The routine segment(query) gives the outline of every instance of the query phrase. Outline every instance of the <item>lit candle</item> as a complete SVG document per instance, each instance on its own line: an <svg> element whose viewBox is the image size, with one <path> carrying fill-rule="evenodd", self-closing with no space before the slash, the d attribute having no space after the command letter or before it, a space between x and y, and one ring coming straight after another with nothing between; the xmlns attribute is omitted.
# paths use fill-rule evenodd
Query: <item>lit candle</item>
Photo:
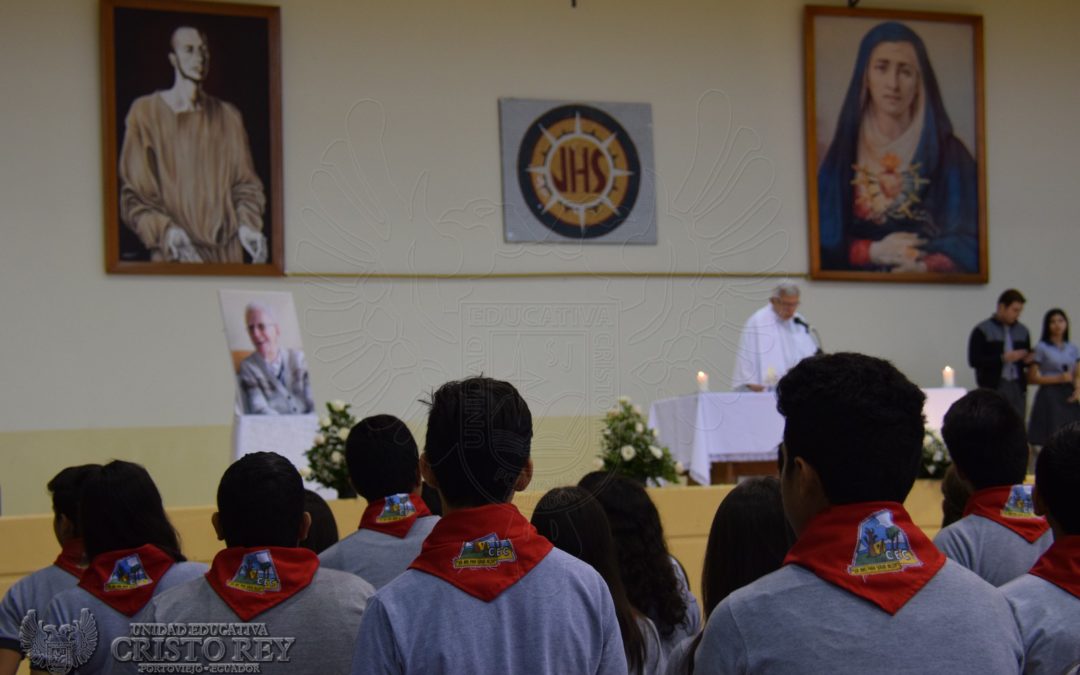
<svg viewBox="0 0 1080 675"><path fill-rule="evenodd" d="M709 379L706 373L702 371L698 371L697 375L697 379L698 387L699 392L705 393L709 391Z"/></svg>
<svg viewBox="0 0 1080 675"><path fill-rule="evenodd" d="M776 386L778 380L777 376L777 372L775 368L771 366L769 366L766 371L765 384L767 388L771 389Z"/></svg>
<svg viewBox="0 0 1080 675"><path fill-rule="evenodd" d="M954 371L950 366L946 365L942 372L943 378L943 384L945 388L950 388L955 387L955 382Z"/></svg>

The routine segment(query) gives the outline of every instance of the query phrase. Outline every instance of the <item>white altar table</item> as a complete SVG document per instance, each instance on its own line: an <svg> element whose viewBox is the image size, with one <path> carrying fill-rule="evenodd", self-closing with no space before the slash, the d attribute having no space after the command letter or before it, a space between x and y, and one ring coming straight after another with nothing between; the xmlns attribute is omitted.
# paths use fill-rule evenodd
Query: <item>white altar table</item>
<svg viewBox="0 0 1080 675"><path fill-rule="evenodd" d="M671 450L673 457L687 467L693 480L704 485L710 484L712 463L717 462L759 462L776 460L776 450L782 440L784 421L777 411L775 393L733 392L706 392L655 401L649 408L649 425L656 430L659 440ZM944 414L952 404L967 392L964 388L924 388L927 400L924 410L928 427L940 429Z"/></svg>

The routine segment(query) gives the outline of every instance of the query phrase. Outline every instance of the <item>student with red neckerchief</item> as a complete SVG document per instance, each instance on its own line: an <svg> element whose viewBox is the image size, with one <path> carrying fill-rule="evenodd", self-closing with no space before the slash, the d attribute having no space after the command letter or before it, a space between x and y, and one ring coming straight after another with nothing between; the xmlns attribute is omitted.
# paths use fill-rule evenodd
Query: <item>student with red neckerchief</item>
<svg viewBox="0 0 1080 675"><path fill-rule="evenodd" d="M319 555L322 566L352 573L366 580L378 589L405 571L420 552L422 543L438 521L421 498L421 482L417 444L407 426L399 419L390 415L377 415L363 419L352 428L346 442L346 460L352 485L368 503L356 531Z"/></svg>
<svg viewBox="0 0 1080 675"><path fill-rule="evenodd" d="M368 607L357 639L351 673L479 673L531 675L559 675L626 674L627 665L612 598L603 579L591 566L552 546L510 503L514 492L526 489L532 477L531 447L532 419L528 406L510 383L478 377L443 385L432 396L421 471L424 480L439 491L444 514L425 541L421 553L408 570L378 591Z"/></svg>
<svg viewBox="0 0 1080 675"><path fill-rule="evenodd" d="M1036 461L1036 481L1034 495L1036 511L1046 517L1054 533L1054 542L1028 573L1000 588L1012 607L1022 636L1025 652L1025 674L1057 674L1080 662L1080 566L1080 501L1075 497L1080 490L1080 423L1074 423L1059 430L1043 448Z"/></svg>
<svg viewBox="0 0 1080 675"><path fill-rule="evenodd" d="M778 408L785 420L781 460L781 491L785 513L797 537L781 568L730 594L712 611L694 660L696 674L731 673L1019 673L1024 662L1020 635L1002 593L961 566L946 559L912 521L902 504L914 484L924 435L923 393L888 362L859 354L839 353L805 359L778 383Z"/></svg>
<svg viewBox="0 0 1080 675"><path fill-rule="evenodd" d="M85 557L78 507L83 482L93 469L101 468L96 463L65 468L49 481L47 488L51 494L54 517L53 530L62 550L54 563L21 579L11 587L0 602L0 675L14 675L23 656L19 639L20 625L30 609L35 609L39 618L44 618L51 599L59 592L75 586L87 564Z"/></svg>
<svg viewBox="0 0 1080 675"><path fill-rule="evenodd" d="M1028 464L1029 450L1023 421L1004 397L988 388L970 392L951 406L944 419L942 435L952 457L958 475L975 489L965 505L963 518L941 530L933 542L947 556L973 571L993 585L1000 586L1024 574L1051 545L1054 537L1045 519L1035 513L1031 485L1023 485Z"/></svg>
<svg viewBox="0 0 1080 675"><path fill-rule="evenodd" d="M354 639L368 600L375 591L366 581L345 572L321 568L315 553L297 544L306 537L312 519L304 509L304 490L300 474L290 461L274 452L258 452L243 456L225 471L217 492L218 511L212 516L212 525L227 547L217 553L206 575L153 599L138 620L158 624L191 626L217 624L235 627L234 635L259 638L263 642L230 640L216 663L230 663L258 669L259 673L343 673L348 669ZM128 672L149 672L138 667L161 668L160 660L141 661L135 656L125 663ZM215 665L202 649L195 661L184 658L185 664ZM252 627L250 633L244 632L244 625Z"/></svg>
<svg viewBox="0 0 1080 675"><path fill-rule="evenodd" d="M93 468L84 480L79 507L88 566L82 573L77 586L57 594L50 604L45 620L35 627L37 638L56 638L42 627L55 624L59 636L72 635L77 638L96 635L96 644L80 654L76 644L76 661L89 657L84 663L76 663L75 672L84 675L108 672L110 667L110 646L113 639L127 635L136 614L156 595L202 574L208 569L205 564L188 562L180 550L179 539L165 512L159 491L145 468L130 462L115 460L103 466ZM35 655L33 648L29 656L35 672L56 669L55 655L51 650Z"/></svg>

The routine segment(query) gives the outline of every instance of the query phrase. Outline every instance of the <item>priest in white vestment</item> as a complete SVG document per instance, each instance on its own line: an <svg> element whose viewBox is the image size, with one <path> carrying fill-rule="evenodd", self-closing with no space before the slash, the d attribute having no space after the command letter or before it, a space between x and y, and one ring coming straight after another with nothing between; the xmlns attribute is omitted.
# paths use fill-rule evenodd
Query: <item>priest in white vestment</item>
<svg viewBox="0 0 1080 675"><path fill-rule="evenodd" d="M735 391L753 391L758 392L773 388L783 375L803 359L816 353L819 347L812 334L809 326L797 311L801 294L797 285L785 283L775 288L768 305L753 314L743 328L736 357L732 386Z"/></svg>

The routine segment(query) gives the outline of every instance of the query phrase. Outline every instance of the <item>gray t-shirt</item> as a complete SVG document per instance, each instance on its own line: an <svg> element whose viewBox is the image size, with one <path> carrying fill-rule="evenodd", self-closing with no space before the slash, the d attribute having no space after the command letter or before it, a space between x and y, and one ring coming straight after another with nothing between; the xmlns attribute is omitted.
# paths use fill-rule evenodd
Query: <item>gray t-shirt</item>
<svg viewBox="0 0 1080 675"><path fill-rule="evenodd" d="M1024 659L1020 636L1009 606L1000 591L948 559L934 577L893 616L866 600L825 581L801 566L788 565L732 593L713 610L695 657L695 674L744 673L859 673L876 672L920 674L937 673L1019 674Z"/></svg>
<svg viewBox="0 0 1080 675"><path fill-rule="evenodd" d="M661 675L665 672L667 655L662 645L659 633L654 623L645 616L641 615L637 617L637 624L645 643L645 662L631 675Z"/></svg>
<svg viewBox="0 0 1080 675"><path fill-rule="evenodd" d="M89 661L75 672L82 675L110 672L110 646L114 638L128 635L130 624L134 619L115 609L81 587L76 586L56 595L50 604L45 623L54 625L71 624L80 618L83 609L87 609L94 619L97 629L97 645ZM205 574L208 568L205 563L181 562L171 566L154 588L153 595L157 596L175 587Z"/></svg>
<svg viewBox="0 0 1080 675"><path fill-rule="evenodd" d="M226 651L218 663L257 664L260 673L344 673L348 671L357 632L367 604L374 591L369 583L349 573L319 568L309 585L288 599L245 622L224 602L204 577L156 597L137 617L138 622L150 623L242 625L238 630L249 630L250 634L226 637ZM138 673L138 664L134 659L119 667L115 672ZM198 661L208 666L212 661L204 656Z"/></svg>
<svg viewBox="0 0 1080 675"><path fill-rule="evenodd" d="M357 638L351 674L414 673L418 675L461 673L503 675L626 675L627 663L611 596L604 581L591 566L555 548L523 577L490 602L485 602L430 574L411 568L377 592L369 605ZM466 569L461 574L477 573Z"/></svg>
<svg viewBox="0 0 1080 675"><path fill-rule="evenodd" d="M371 529L360 529L328 548L319 555L321 565L327 568L345 571L357 575L372 584L375 589L379 589L404 572L420 552L424 540L439 520L438 516L424 516L417 519L405 537L401 538Z"/></svg>
<svg viewBox="0 0 1080 675"><path fill-rule="evenodd" d="M691 636L681 642L669 653L664 675L687 675L689 669L690 659L696 646L695 641L696 636Z"/></svg>
<svg viewBox="0 0 1080 675"><path fill-rule="evenodd" d="M1028 573L1000 587L1002 592L1008 601L1018 624L1025 652L1025 673L1033 675L1058 675L1080 660L1080 599L1046 580Z"/></svg>
<svg viewBox="0 0 1080 675"><path fill-rule="evenodd" d="M974 514L965 517L941 530L935 538L934 543L946 556L973 571L992 585L999 586L1027 573L1053 542L1053 535L1049 530L1033 543L1028 541L1008 528L987 518Z"/></svg>
<svg viewBox="0 0 1080 675"><path fill-rule="evenodd" d="M35 609L38 619L45 619L49 603L57 593L75 587L79 578L55 565L50 565L19 580L11 587L0 602L0 647L20 651L19 635L21 623L30 609Z"/></svg>

